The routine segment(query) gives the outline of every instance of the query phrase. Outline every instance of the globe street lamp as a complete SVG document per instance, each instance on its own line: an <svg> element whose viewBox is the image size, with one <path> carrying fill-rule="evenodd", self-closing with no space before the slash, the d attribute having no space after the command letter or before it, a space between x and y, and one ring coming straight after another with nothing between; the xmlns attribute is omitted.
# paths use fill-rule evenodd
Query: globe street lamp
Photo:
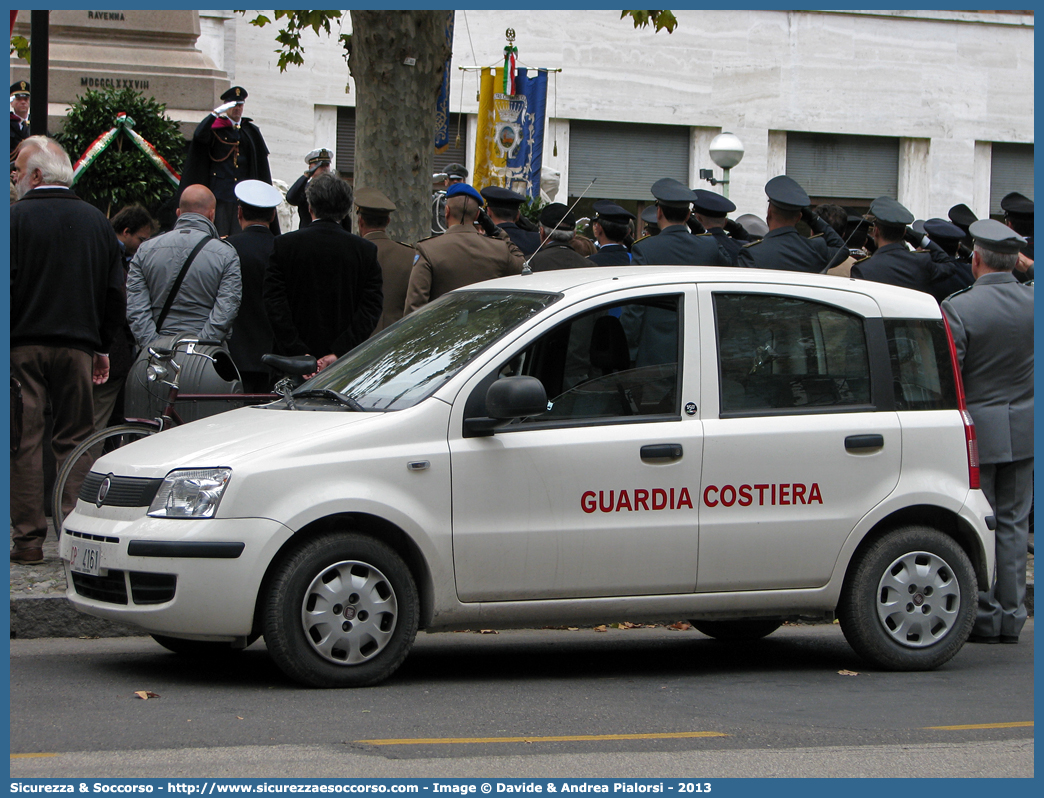
<svg viewBox="0 0 1044 798"><path fill-rule="evenodd" d="M729 132L722 132L711 141L709 150L710 156L714 163L723 170L723 179L719 180L715 179L711 170L700 169L700 177L707 180L713 185L721 184L723 186L722 193L724 197L728 198L729 176L730 169L739 164L743 157L745 151L742 143L738 137Z"/></svg>

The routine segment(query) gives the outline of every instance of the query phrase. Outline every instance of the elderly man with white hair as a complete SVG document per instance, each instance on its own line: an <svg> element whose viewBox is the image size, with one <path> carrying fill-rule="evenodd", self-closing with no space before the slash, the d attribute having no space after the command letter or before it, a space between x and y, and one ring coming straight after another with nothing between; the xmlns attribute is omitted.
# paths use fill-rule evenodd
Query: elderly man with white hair
<svg viewBox="0 0 1044 798"><path fill-rule="evenodd" d="M108 348L123 323L126 307L121 249L116 234L104 214L79 198L70 188L74 173L68 156L58 143L44 136L30 136L18 147L14 170L18 200L11 208L11 374L21 385L23 412L19 446L11 459L12 563L35 564L43 561L42 545L47 533L44 500L43 447L50 444L59 468L71 451L93 431L92 384L103 384L109 376ZM61 503L70 513L83 477L82 473L70 479ZM53 418L52 440L44 442L44 408L50 402Z"/></svg>

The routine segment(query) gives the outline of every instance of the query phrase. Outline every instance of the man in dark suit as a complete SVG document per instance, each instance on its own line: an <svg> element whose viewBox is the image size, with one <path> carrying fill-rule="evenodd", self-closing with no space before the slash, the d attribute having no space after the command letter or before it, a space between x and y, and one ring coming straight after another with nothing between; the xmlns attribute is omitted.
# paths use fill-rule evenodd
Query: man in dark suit
<svg viewBox="0 0 1044 798"><path fill-rule="evenodd" d="M525 199L523 195L500 186L488 186L480 191L481 196L485 199L487 212L494 224L504 230L527 258L533 255L540 247L541 237L537 231L524 229L518 224L520 216L520 208Z"/></svg>
<svg viewBox="0 0 1044 798"><path fill-rule="evenodd" d="M10 491L12 541L11 562L34 565L43 561L42 545L48 529L44 506L43 447L51 446L57 466L93 431L92 384L103 384L109 376L109 348L125 320L126 306L121 248L107 217L70 191L74 173L68 155L56 141L42 136L31 136L20 145L15 164L16 189L20 199L10 209L10 314L11 374L21 385L23 400L22 434L18 451L11 456ZM71 513L86 469L70 478L61 503L66 514ZM44 438L44 409L50 403L54 426L50 441Z"/></svg>
<svg viewBox="0 0 1044 798"><path fill-rule="evenodd" d="M952 331L969 409L975 428L979 454L981 486L995 513L996 578L994 584L979 593L978 612L970 641L986 643L1017 643L1028 613L1025 605L1028 527L1033 487L1033 448L1034 374L1033 353L1034 309L1032 284L1020 284L1012 273L1026 239L996 220L984 219L972 223L969 230L974 240L972 268L976 283L942 302L942 310Z"/></svg>
<svg viewBox="0 0 1044 798"><path fill-rule="evenodd" d="M937 244L907 227L915 218L910 211L890 197L879 197L871 203L869 215L873 222L869 235L878 246L872 256L856 262L851 269L851 277L865 279L931 293L940 302L955 290L961 288L962 271L958 263ZM904 242L904 238L923 248L922 252L911 252Z"/></svg>
<svg viewBox="0 0 1044 798"><path fill-rule="evenodd" d="M10 142L10 151L13 157L14 152L22 141L29 136L29 127L30 85L27 81L21 80L11 85Z"/></svg>
<svg viewBox="0 0 1044 798"><path fill-rule="evenodd" d="M201 121L194 132L179 188L179 195L187 187L194 184L204 185L212 191L217 202L214 224L222 237L238 231L237 214L237 199L234 193L235 185L242 180L255 179L268 183L272 182L268 159L269 151L261 133L251 119L243 116L245 99L249 96L243 87L233 86L221 95L224 104L216 108ZM278 234L278 223L274 222L273 232Z"/></svg>
<svg viewBox="0 0 1044 798"><path fill-rule="evenodd" d="M693 265L726 266L731 264L727 255L711 235L693 235L686 224L691 214L691 204L695 198L693 191L675 179L663 178L652 185L651 192L656 199L657 221L660 231L658 235L637 241L632 247L633 263L644 265Z"/></svg>
<svg viewBox="0 0 1044 798"><path fill-rule="evenodd" d="M633 261L633 257L624 242L630 231L630 223L636 216L610 200L600 200L592 204L596 215L591 224L592 235L599 244L599 250L588 258L591 263L599 266L630 265Z"/></svg>
<svg viewBox="0 0 1044 798"><path fill-rule="evenodd" d="M305 191L313 221L310 227L277 237L264 284L264 301L279 353L289 355L313 355L321 370L365 340L372 332L380 317L383 305L382 278L376 245L342 229L339 223L352 209L352 190L335 171L314 178Z"/></svg>
<svg viewBox="0 0 1044 798"><path fill-rule="evenodd" d="M768 231L761 240L745 245L737 254L736 265L742 267L822 273L846 260L849 254L844 240L830 225L811 210L811 200L803 188L787 175L779 175L766 182L765 191L769 201L766 219ZM815 233L810 239L798 232L796 224L803 219Z"/></svg>
<svg viewBox="0 0 1044 798"><path fill-rule="evenodd" d="M247 180L236 184L235 193L239 200L238 217L241 232L226 239L239 255L242 284L241 302L228 341L229 351L240 373L245 390L249 393L267 393L272 387L271 375L260 359L263 355L274 351L274 335L265 308L263 293L264 276L270 262L275 240L269 226L282 199L279 190L261 181Z"/></svg>

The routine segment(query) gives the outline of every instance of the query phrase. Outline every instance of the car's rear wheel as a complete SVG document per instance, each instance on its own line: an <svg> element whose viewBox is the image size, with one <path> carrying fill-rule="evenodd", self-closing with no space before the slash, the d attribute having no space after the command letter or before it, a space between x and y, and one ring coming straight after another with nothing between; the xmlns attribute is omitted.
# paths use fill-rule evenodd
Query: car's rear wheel
<svg viewBox="0 0 1044 798"><path fill-rule="evenodd" d="M782 625L783 621L779 619L739 619L735 620L691 620L690 622L694 628L706 635L722 641L730 642L737 641L750 641L760 639L774 632Z"/></svg>
<svg viewBox="0 0 1044 798"><path fill-rule="evenodd" d="M967 640L974 622L977 599L977 583L973 567L966 553L952 538L932 528L917 525L897 528L870 545L853 559L843 588L838 613L844 635L856 652L880 667L892 670L927 670L937 667L952 658Z"/></svg>
<svg viewBox="0 0 1044 798"><path fill-rule="evenodd" d="M296 548L279 564L268 587L262 621L267 647L276 664L292 679L313 687L357 687L374 685L389 677L401 664L413 644L419 621L419 597L410 571L400 557L384 543L359 534L334 532L311 540Z"/></svg>

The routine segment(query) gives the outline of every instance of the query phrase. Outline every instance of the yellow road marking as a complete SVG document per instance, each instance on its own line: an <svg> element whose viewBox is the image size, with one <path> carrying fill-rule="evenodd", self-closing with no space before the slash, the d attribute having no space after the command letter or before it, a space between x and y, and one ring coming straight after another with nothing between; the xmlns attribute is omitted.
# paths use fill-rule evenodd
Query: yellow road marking
<svg viewBox="0 0 1044 798"><path fill-rule="evenodd" d="M23 754L11 754L9 758L29 758L52 757L58 756L58 753L25 753Z"/></svg>
<svg viewBox="0 0 1044 798"><path fill-rule="evenodd" d="M412 738L357 740L356 743L374 745L468 744L513 743L584 741L596 741L691 738L724 737L729 735L720 732L702 731L700 732L689 732L633 734L581 735L551 736L487 737L463 738Z"/></svg>
<svg viewBox="0 0 1044 798"><path fill-rule="evenodd" d="M1019 722L959 725L925 727L926 729L937 730L965 730L988 729L1014 728L1033 727L1034 721L1023 721Z"/></svg>

